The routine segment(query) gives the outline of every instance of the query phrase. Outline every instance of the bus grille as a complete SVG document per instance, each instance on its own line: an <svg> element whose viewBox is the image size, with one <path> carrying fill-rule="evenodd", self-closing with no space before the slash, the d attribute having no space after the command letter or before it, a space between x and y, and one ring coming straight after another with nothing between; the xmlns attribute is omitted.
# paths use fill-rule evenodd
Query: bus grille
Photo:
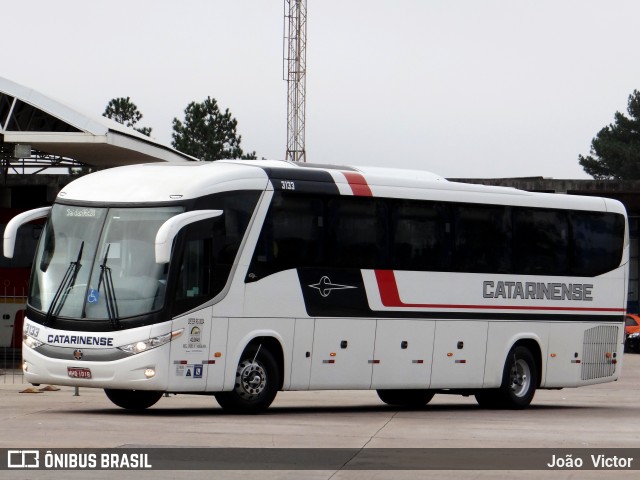
<svg viewBox="0 0 640 480"><path fill-rule="evenodd" d="M615 373L618 344L618 337L619 327L615 326L597 326L585 331L583 346L583 354L581 376L581 380L587 380L611 376Z"/></svg>

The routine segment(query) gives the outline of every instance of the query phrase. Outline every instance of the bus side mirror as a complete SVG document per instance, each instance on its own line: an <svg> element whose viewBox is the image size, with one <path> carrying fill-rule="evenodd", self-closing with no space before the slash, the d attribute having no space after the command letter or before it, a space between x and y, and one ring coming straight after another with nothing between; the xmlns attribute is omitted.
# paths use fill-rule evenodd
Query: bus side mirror
<svg viewBox="0 0 640 480"><path fill-rule="evenodd" d="M158 230L155 240L155 260L157 264L169 263L174 238L182 228L189 224L211 218L217 217L223 214L223 210L197 210L180 214L172 217L162 224Z"/></svg>
<svg viewBox="0 0 640 480"><path fill-rule="evenodd" d="M30 222L47 216L52 207L48 206L35 209L24 212L12 218L6 226L3 237L3 252L5 257L9 258L13 258L17 233L20 226Z"/></svg>

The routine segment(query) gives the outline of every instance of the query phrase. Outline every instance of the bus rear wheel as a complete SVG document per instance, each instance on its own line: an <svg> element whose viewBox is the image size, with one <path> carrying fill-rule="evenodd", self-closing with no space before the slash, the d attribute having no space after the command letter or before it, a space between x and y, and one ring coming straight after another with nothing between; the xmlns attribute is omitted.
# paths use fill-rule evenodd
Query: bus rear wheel
<svg viewBox="0 0 640 480"><path fill-rule="evenodd" d="M120 407L125 409L136 410L141 410L146 409L154 405L162 397L163 393L156 391L134 390L104 389L104 392L111 402Z"/></svg>
<svg viewBox="0 0 640 480"><path fill-rule="evenodd" d="M385 403L392 406L415 407L421 407L429 403L435 393L429 390L417 389L413 390L391 389L382 389L376 391L380 399Z"/></svg>
<svg viewBox="0 0 640 480"><path fill-rule="evenodd" d="M505 362L501 387L497 389L487 389L474 394L479 405L484 408L505 409L522 409L527 407L531 402L535 394L537 382L537 366L532 354L525 346L515 346L510 351Z"/></svg>
<svg viewBox="0 0 640 480"><path fill-rule="evenodd" d="M249 414L261 413L269 407L275 398L280 387L279 371L276 360L268 350L261 346L253 346L246 349L243 353L236 370L235 386L232 391L215 393L215 398L223 409L232 413Z"/></svg>

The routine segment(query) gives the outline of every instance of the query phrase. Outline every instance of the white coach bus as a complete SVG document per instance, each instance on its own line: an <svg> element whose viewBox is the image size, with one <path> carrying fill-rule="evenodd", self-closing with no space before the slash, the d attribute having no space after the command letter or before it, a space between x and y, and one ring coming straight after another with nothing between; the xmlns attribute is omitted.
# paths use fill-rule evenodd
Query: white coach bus
<svg viewBox="0 0 640 480"><path fill-rule="evenodd" d="M110 169L79 178L61 190L53 206L17 215L5 230L4 251L10 258L18 225L48 216L37 250L29 287L23 345L24 375L27 382L102 388L111 401L122 408L145 409L168 393L213 394L223 409L252 414L267 409L279 390L374 389L386 404L417 407L428 403L435 393L474 395L481 406L492 408L525 408L538 388L557 389L617 380L621 369L627 287L629 243L625 208L611 199L537 193L451 182L427 172L298 164L279 161L219 161L188 164L148 164Z"/></svg>

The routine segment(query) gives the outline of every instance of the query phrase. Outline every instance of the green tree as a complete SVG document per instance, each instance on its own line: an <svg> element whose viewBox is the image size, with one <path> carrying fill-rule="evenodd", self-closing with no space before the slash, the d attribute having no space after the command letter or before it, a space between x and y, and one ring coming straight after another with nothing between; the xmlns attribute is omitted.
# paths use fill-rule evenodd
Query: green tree
<svg viewBox="0 0 640 480"><path fill-rule="evenodd" d="M584 171L596 179L640 180L640 93L637 89L628 98L627 109L629 116L616 111L613 123L601 129L591 143L590 156L579 155L579 164L583 167Z"/></svg>
<svg viewBox="0 0 640 480"><path fill-rule="evenodd" d="M131 128L147 136L151 135L152 128L146 127L136 127L136 124L144 117L135 104L131 102L130 97L120 97L110 100L102 116L112 119L117 122Z"/></svg>
<svg viewBox="0 0 640 480"><path fill-rule="evenodd" d="M237 121L227 109L222 113L216 100L208 96L202 103L192 102L186 107L184 123L175 117L173 121L172 146L182 152L205 161L213 161L221 159L256 159L255 151L247 154L244 153L241 147L241 136L236 134Z"/></svg>

